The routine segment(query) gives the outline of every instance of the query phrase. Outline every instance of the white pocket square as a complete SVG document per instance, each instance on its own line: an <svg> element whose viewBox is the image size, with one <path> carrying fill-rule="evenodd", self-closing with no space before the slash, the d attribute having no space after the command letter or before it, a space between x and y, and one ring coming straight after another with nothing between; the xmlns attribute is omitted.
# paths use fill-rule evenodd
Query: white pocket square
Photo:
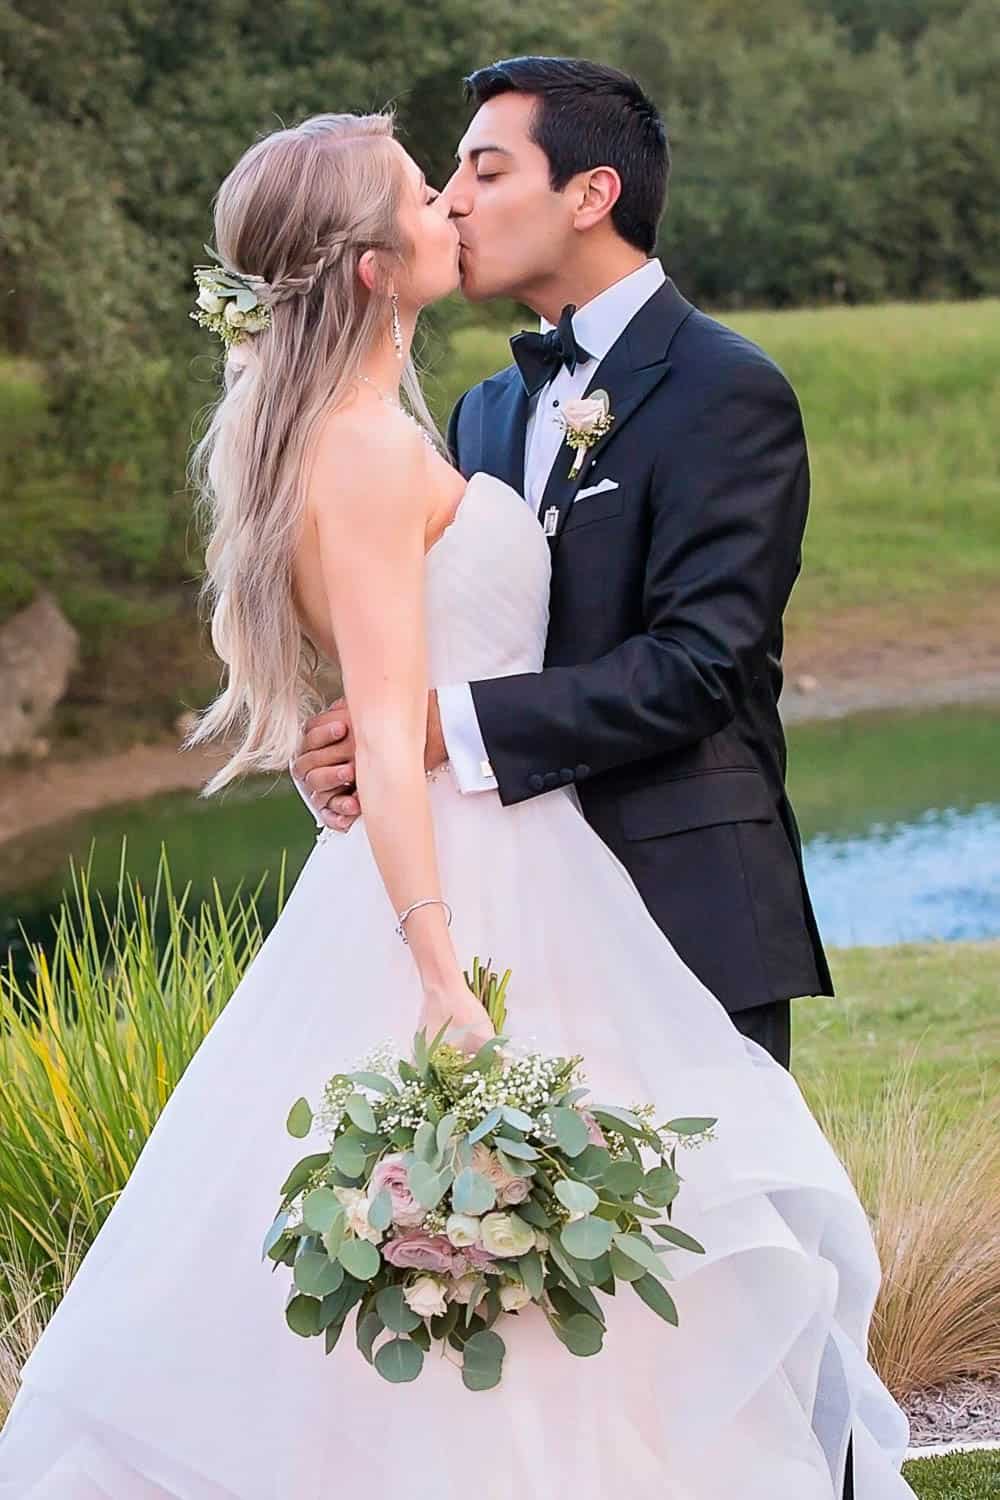
<svg viewBox="0 0 1000 1500"><path fill-rule="evenodd" d="M609 478L605 478L597 484L593 486L584 488L578 491L574 498L574 503L597 494L614 490L620 487L618 482Z"/></svg>

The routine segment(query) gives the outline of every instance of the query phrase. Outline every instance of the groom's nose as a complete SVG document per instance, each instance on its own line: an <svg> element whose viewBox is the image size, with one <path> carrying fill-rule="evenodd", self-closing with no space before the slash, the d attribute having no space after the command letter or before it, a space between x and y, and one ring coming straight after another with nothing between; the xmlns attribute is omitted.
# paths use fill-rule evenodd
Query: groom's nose
<svg viewBox="0 0 1000 1500"><path fill-rule="evenodd" d="M460 169L458 169L444 186L441 197L451 219L466 217L471 207L471 198L468 192L462 189L460 178Z"/></svg>

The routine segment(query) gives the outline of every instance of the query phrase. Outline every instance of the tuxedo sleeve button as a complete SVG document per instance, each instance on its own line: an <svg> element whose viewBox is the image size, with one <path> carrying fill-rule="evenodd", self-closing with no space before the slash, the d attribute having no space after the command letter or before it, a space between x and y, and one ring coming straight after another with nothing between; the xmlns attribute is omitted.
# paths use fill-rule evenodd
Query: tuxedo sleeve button
<svg viewBox="0 0 1000 1500"><path fill-rule="evenodd" d="M543 784L546 789L551 789L555 787L559 784L559 776L554 770L545 774L543 778Z"/></svg>
<svg viewBox="0 0 1000 1500"><path fill-rule="evenodd" d="M571 784L575 779L575 772L569 768L562 768L559 774L561 782L564 784Z"/></svg>
<svg viewBox="0 0 1000 1500"><path fill-rule="evenodd" d="M591 770L590 766L584 763L579 763L575 769L575 775L576 779L583 779L587 777L591 774Z"/></svg>
<svg viewBox="0 0 1000 1500"><path fill-rule="evenodd" d="M543 790L544 784L543 778L539 773L534 773L528 777L528 785L531 790L536 792Z"/></svg>

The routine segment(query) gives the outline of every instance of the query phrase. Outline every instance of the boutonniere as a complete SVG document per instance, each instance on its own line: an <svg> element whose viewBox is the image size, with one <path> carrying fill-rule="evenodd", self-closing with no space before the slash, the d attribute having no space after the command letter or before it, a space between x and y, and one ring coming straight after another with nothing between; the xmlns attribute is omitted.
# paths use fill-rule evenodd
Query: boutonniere
<svg viewBox="0 0 1000 1500"><path fill-rule="evenodd" d="M592 446L610 430L614 420L610 410L610 398L605 390L597 390L585 398L567 402L562 406L561 418L567 444L576 450L576 455L568 477L573 480L580 472L586 452Z"/></svg>

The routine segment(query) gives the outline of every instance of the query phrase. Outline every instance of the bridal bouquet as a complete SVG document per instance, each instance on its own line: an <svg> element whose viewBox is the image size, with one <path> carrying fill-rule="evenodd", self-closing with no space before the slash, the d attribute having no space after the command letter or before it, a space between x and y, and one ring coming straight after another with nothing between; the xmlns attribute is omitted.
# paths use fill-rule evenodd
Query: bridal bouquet
<svg viewBox="0 0 1000 1500"><path fill-rule="evenodd" d="M682 1183L676 1169L676 1148L710 1140L714 1119L680 1118L655 1126L652 1106L628 1108L587 1102L580 1057L553 1057L512 1048L500 1033L470 1056L420 1031L409 1061L382 1047L358 1070L333 1076L315 1115L304 1098L291 1107L288 1132L302 1139L318 1125L329 1144L298 1162L282 1187L280 1209L264 1241L264 1257L293 1271L285 1315L290 1330L303 1337L324 1335L327 1353L335 1347L355 1307L357 1347L383 1378L396 1383L416 1379L433 1342L460 1367L468 1389L487 1390L500 1382L505 1346L494 1325L534 1303L570 1353L585 1357L601 1351L606 1321L596 1293L614 1294L623 1282L667 1323L678 1323L664 1254L674 1249L703 1254L703 1246L669 1221ZM502 1033L509 970L501 980L477 960L468 981Z"/></svg>

